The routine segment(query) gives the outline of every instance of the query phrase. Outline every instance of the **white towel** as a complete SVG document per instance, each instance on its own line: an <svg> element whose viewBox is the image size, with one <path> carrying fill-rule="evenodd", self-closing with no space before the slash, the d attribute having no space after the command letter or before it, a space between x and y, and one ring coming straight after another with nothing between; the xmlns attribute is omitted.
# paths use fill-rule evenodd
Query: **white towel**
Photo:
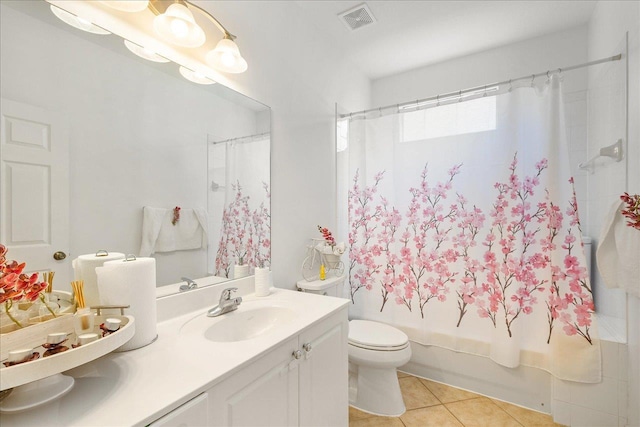
<svg viewBox="0 0 640 427"><path fill-rule="evenodd" d="M169 252L181 250L189 250L207 247L208 220L206 211L202 208L188 209L180 209L180 220L173 226L172 222L174 209L143 207L143 214L142 237L140 252L140 256L146 257L156 252Z"/></svg>
<svg viewBox="0 0 640 427"><path fill-rule="evenodd" d="M606 286L610 288L622 288L629 294L640 297L640 231L626 225L626 219L622 216L621 211L625 206L623 201L616 201L608 215L602 230L596 254L598 268Z"/></svg>

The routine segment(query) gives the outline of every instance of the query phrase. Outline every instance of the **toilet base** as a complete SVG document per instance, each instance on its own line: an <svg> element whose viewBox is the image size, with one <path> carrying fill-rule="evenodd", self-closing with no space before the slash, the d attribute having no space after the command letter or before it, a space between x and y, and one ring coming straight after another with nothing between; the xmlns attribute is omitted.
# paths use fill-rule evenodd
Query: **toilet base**
<svg viewBox="0 0 640 427"><path fill-rule="evenodd" d="M350 377L350 405L359 410L376 415L382 416L397 417L403 414L406 410L402 396L397 375L396 369L390 368L381 369L368 367L364 366L352 365L349 373Z"/></svg>

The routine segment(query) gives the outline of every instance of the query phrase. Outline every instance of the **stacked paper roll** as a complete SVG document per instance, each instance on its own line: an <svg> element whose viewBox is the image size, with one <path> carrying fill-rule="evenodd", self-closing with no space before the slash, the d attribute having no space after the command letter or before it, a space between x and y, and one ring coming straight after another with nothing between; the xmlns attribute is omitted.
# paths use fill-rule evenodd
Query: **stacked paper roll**
<svg viewBox="0 0 640 427"><path fill-rule="evenodd" d="M103 267L97 269L98 284L102 305L127 305L131 307L125 310L125 314L135 317L135 334L129 341L116 351L124 351L137 349L153 342L157 336L156 283L156 266L154 258L139 258L135 259L105 262Z"/></svg>
<svg viewBox="0 0 640 427"><path fill-rule="evenodd" d="M102 266L106 262L125 258L124 253L108 253L105 251L98 251L97 253L81 255L72 261L75 279L76 281L80 280L84 281L84 292L85 302L87 307L96 306L100 304L100 297L97 282L97 278L95 269Z"/></svg>
<svg viewBox="0 0 640 427"><path fill-rule="evenodd" d="M234 265L234 277L232 278L236 279L248 276L249 274L249 267L248 263L243 265Z"/></svg>
<svg viewBox="0 0 640 427"><path fill-rule="evenodd" d="M268 296L270 292L269 269L265 268L256 267L254 272L255 286L255 295L261 297Z"/></svg>

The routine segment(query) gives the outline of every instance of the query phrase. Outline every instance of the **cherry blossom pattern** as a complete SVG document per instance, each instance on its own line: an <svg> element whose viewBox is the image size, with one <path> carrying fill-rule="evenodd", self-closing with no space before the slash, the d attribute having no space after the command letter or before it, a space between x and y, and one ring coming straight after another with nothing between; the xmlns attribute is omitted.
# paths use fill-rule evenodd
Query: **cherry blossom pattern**
<svg viewBox="0 0 640 427"><path fill-rule="evenodd" d="M540 184L539 177L548 164L545 158L535 165L536 174L521 181L517 173L518 160L516 152L509 168L510 172L507 183L495 183L494 188L499 192L490 214L493 220L483 244L487 248L484 254L485 272L485 281L481 284L480 291L485 298L477 302L480 317L490 318L495 328L499 315L503 316L509 337L512 337L512 323L522 314L527 315L532 313L537 303L536 293L543 292L546 280L539 278L537 272L549 262L539 253L528 254L529 247L536 243L536 236L541 229L536 225L543 220L545 210L538 205L534 206L530 200L534 196L536 187Z"/></svg>
<svg viewBox="0 0 640 427"><path fill-rule="evenodd" d="M378 190L378 186L384 175L384 171L377 173L374 177L373 185L361 188L359 181L359 171L356 171L353 181L353 185L348 194L349 240L349 280L351 301L355 304L355 296L358 291L363 288L371 291L374 281L374 277L380 272L381 264L376 263L374 253L371 249L373 239L375 235L376 225L381 215L380 206L373 208L374 197ZM374 249L376 254L378 249Z"/></svg>

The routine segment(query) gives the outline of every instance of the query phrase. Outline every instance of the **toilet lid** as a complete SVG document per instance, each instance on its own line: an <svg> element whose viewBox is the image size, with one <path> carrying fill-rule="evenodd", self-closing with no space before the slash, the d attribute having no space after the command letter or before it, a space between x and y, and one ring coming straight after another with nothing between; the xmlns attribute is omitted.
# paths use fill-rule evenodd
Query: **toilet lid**
<svg viewBox="0 0 640 427"><path fill-rule="evenodd" d="M406 347L408 343L408 336L403 332L391 326L377 322L362 320L351 320L349 323L349 332L348 336L349 342L355 345L366 348L395 348Z"/></svg>

